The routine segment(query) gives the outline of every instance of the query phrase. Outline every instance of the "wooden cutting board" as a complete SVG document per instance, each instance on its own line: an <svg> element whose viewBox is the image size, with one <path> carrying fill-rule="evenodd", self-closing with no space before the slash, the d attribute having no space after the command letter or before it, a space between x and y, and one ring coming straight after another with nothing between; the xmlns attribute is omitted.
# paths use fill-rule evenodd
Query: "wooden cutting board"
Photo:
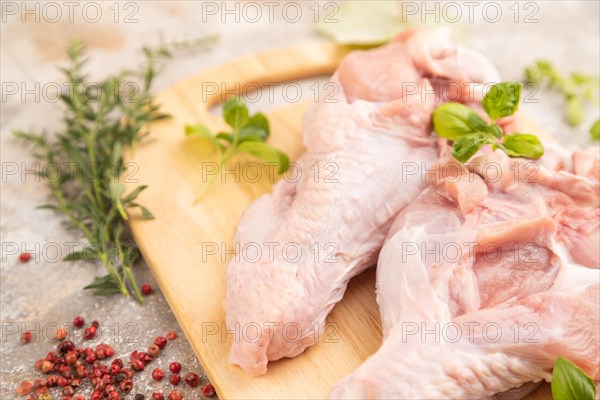
<svg viewBox="0 0 600 400"><path fill-rule="evenodd" d="M295 358L269 363L267 374L258 378L252 378L239 368L228 363L227 358L233 334L225 331L223 306L226 287L226 266L231 254L224 261L220 256L231 250L235 227L243 211L258 196L269 192L272 185L264 168L261 181L251 183L231 176L223 183L216 180L197 205L192 204L201 185L203 162L217 162L215 151L205 140L184 138L184 124L203 123L217 131L226 127L222 119L208 110L223 99L222 93L252 85L296 80L330 74L335 70L344 52L326 41L256 55L202 72L170 87L157 95L157 101L172 118L150 125L151 139L141 144L127 159L131 166L124 178L129 190L140 184L150 185L138 200L156 216L155 220L145 220L133 212L130 223L134 236L163 293L219 396L228 399L323 399L333 385L356 368L380 346L382 339L379 312L375 299L375 279L374 268L351 280L343 301L336 306L328 319L325 339ZM301 143L301 119L310 103L299 103L267 112L272 134L268 142L296 159L303 151ZM531 395L530 399L550 399L549 385L544 385ZM222 89L217 93L207 94L215 88L214 82Z"/></svg>

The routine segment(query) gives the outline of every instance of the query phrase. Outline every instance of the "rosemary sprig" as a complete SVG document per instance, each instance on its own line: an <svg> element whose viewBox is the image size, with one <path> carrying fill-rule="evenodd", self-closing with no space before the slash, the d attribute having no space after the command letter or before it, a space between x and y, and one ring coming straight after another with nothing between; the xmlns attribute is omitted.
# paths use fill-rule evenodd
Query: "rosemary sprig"
<svg viewBox="0 0 600 400"><path fill-rule="evenodd" d="M83 69L85 64L84 47L81 42L73 41L68 48L69 65L62 69L69 87L68 93L61 94L62 103L66 106L65 129L51 138L43 133L16 131L15 135L33 146L37 158L55 168L43 168L40 174L50 186L54 200L52 204L41 206L64 215L69 225L82 233L91 246L85 251L72 252L63 259L67 261L83 260L101 262L107 270L107 275L95 279L86 289L91 289L98 295L121 293L128 297L132 291L140 303L144 302L132 272L132 265L140 257L135 244L124 240L125 222L128 219L125 209L139 207L146 218L153 218L150 212L134 200L146 186L139 186L130 193L125 195L125 186L118 180L125 167L123 154L126 147L133 147L148 134L145 128L149 122L167 117L153 101L150 91L152 83L158 71L157 63L170 55L166 46L144 48L145 62L139 71L122 71L91 87ZM125 85L126 78L141 82L141 86Z"/></svg>

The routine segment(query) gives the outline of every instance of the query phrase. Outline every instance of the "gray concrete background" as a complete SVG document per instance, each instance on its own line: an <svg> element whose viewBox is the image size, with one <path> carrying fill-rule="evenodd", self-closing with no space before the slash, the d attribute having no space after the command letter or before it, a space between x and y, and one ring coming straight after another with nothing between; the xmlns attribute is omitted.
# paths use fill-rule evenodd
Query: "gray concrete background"
<svg viewBox="0 0 600 400"><path fill-rule="evenodd" d="M93 78L138 63L142 57L135 51L144 43L156 43L161 36L167 41L184 40L217 32L221 38L211 50L184 53L168 63L156 86L159 90L197 71L259 51L283 47L318 39L313 30L315 1L298 2L304 15L297 23L287 22L282 11L286 2L276 2L273 22L265 15L256 23L221 14L206 16L201 1L156 1L118 2L116 16L113 2L76 2L73 21L69 21L68 8L58 1L63 15L58 21L52 9L43 10L44 3L4 1L2 5L1 50L2 109L0 120L2 172L0 237L2 244L2 262L0 268L2 337L1 341L0 394L1 399L15 398L14 389L21 380L39 377L33 370L33 362L47 353L55 343L46 341L38 328L36 343L24 346L19 343L20 329L33 329L70 321L78 313L90 320L97 319L110 330L103 335L103 340L114 345L118 354L128 355L135 348L145 349L157 335L174 329L180 336L137 382L134 391L149 394L158 387L168 393L169 385L151 382L150 373L155 366L167 367L170 361L179 359L187 370L203 372L143 260L134 270L139 282L150 282L156 289L144 307L120 296L96 297L80 289L96 276L105 273L100 266L56 261L58 255L72 242L83 244L78 234L65 230L60 217L34 207L47 201L49 193L45 185L36 182L34 176L7 175L8 165L16 165L20 172L34 161L29 152L10 136L13 129L44 129L51 132L61 128L61 109L40 92L48 82L61 82L62 77L54 66L64 61L64 49L70 38L81 37L88 44L91 60L88 68ZM521 79L523 67L539 57L549 59L563 71L576 70L598 74L599 66L600 9L598 1L552 1L524 2L505 1L494 3L503 11L499 22L489 22L496 16L490 8L487 21L483 13L484 3L477 3L471 23L464 8L459 24L445 23L453 28L459 41L482 51L493 61L505 79ZM588 145L587 130L598 114L598 110L589 109L588 118L581 128L575 129L565 124L562 114L562 100L543 91L534 97L539 102L524 104L523 108L531 114L567 148L582 148ZM21 265L13 246L34 253L34 260ZM98 22L87 22L81 9L87 7L87 19L96 17L88 3L98 4L103 13ZM201 398L198 389L190 390L181 385L187 398ZM424 17L428 25L436 25L434 16L424 14L421 8L417 17ZM8 95L6 83L19 84L19 93ZM121 338L130 333L133 341L126 343ZM24 15L23 4L35 13ZM9 3L17 6L17 11L6 8ZM26 94L25 90L37 91L39 95ZM524 22L527 15L538 21ZM434 8L437 2L428 2L427 7ZM229 1L228 6L234 9L236 2ZM520 10L515 23L515 7ZM221 8L222 2L212 2ZM413 2L420 8L423 2Z"/></svg>

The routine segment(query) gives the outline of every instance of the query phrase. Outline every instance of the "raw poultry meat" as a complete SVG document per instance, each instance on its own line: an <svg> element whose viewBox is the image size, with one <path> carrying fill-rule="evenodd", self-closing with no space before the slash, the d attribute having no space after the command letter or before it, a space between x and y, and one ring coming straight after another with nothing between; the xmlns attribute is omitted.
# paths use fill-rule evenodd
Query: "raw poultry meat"
<svg viewBox="0 0 600 400"><path fill-rule="evenodd" d="M348 377L337 384L330 393L331 398L395 398L410 399L485 398L531 381L550 380L554 361L559 355L570 359L596 381L600 379L600 325L599 214L598 149L593 152L578 152L573 155L572 172L550 170L538 163L522 159L511 159L499 151L476 158L466 167L453 160L437 164L435 179L420 196L401 212L391 228L378 260L377 281L377 299L381 309L384 337L381 348Z"/></svg>
<svg viewBox="0 0 600 400"><path fill-rule="evenodd" d="M303 175L297 182L281 181L275 185L272 194L261 197L248 208L239 223L234 241L242 248L259 247L258 257L235 256L229 264L227 274L226 315L227 330L239 333L233 341L229 360L254 375L265 374L268 361L297 355L316 342L323 330L326 316L342 297L350 279L375 263L386 234L398 212L415 198L423 184L420 174L403 174L402 168L407 165L420 167L437 159L435 139L430 136L431 113L437 100L432 93L429 78L436 79L438 90L447 82L498 81L498 76L491 64L476 52L459 47L450 42L446 31L408 31L388 45L371 51L353 52L344 59L332 79L339 89L335 98L320 101L306 114L303 131L306 152L298 162ZM410 94L404 89L412 84Z"/></svg>

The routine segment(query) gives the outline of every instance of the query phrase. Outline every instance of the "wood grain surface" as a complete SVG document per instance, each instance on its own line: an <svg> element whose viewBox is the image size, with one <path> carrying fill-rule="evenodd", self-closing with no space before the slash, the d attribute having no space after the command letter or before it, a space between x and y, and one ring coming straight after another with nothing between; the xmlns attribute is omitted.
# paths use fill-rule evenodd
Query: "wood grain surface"
<svg viewBox="0 0 600 400"><path fill-rule="evenodd" d="M197 205L192 204L202 183L202 168L209 162L217 162L216 153L206 141L184 137L185 124L203 123L216 131L226 127L221 118L211 113L209 108L223 100L223 92L207 94L207 83L216 83L228 93L237 86L291 81L333 73L344 53L335 46L325 41L256 55L202 72L179 83L158 94L157 100L172 118L154 123L150 128L151 139L139 145L135 152L127 157L133 171L125 176L125 183L129 190L140 184L150 185L138 200L155 214L155 220L145 220L132 212L130 222L135 239L182 328L220 397L226 399L323 399L336 382L351 372L380 346L382 337L378 307L375 300L375 276L373 268L352 280L342 302L337 305L329 317L324 339L297 357L270 363L267 374L253 379L238 367L228 363L227 358L230 346L236 335L225 330L223 305L226 286L226 268L235 228L243 211L257 196L269 192L273 183L265 167L260 181L251 183L232 177L223 182L216 180ZM309 103L300 103L267 112L272 132L269 142L295 159L303 152L301 141L301 121ZM550 399L549 385L544 384L531 395L530 399Z"/></svg>

